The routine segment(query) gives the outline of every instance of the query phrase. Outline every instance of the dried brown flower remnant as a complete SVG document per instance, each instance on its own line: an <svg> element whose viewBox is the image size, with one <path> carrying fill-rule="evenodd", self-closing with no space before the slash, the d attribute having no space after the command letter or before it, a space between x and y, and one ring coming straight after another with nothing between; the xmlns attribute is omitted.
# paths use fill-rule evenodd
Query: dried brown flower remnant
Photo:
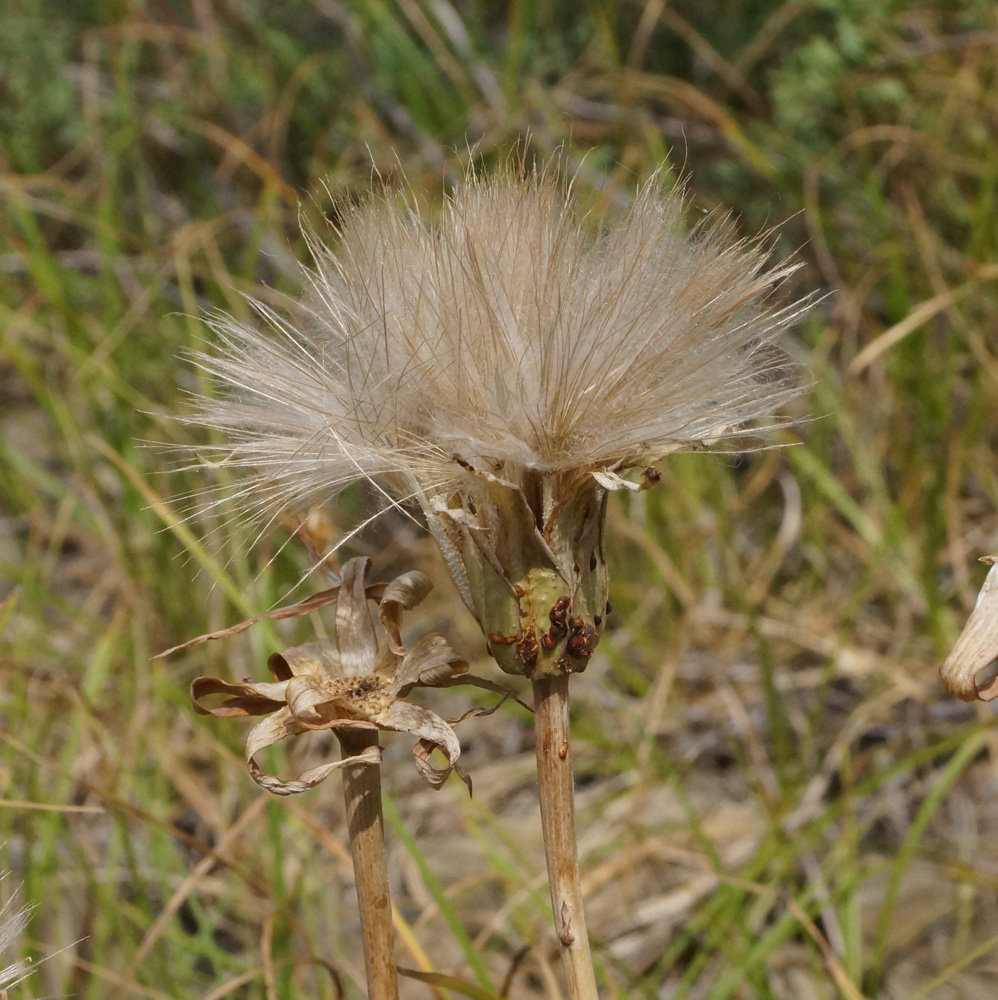
<svg viewBox="0 0 998 1000"><path fill-rule="evenodd" d="M975 606L953 649L940 669L940 674L947 689L953 694L965 701L983 700L990 701L998 697L998 676L982 676L982 672L998 657L998 555L984 556L981 561L991 565Z"/></svg>
<svg viewBox="0 0 998 1000"><path fill-rule="evenodd" d="M453 728L436 714L404 699L414 686L443 686L467 670L467 663L456 656L443 636L428 635L406 650L400 635L402 612L418 605L431 587L422 573L407 573L387 584L380 598L379 616L388 640L381 650L368 605L370 587L364 586L370 560L358 557L344 564L336 609L336 644L322 639L274 653L267 663L274 681L234 683L202 676L192 681L191 692L196 712L221 716L270 716L249 731L245 755L250 773L258 784L276 794L285 795L305 791L345 764L379 763L378 749L309 769L290 781L264 774L254 759L259 751L287 737L317 730L356 729L407 732L419 738L413 751L420 773L434 787L440 787L455 766L461 750ZM428 762L433 749L442 750L448 766L438 769ZM223 703L209 709L201 701L211 695L228 695Z"/></svg>

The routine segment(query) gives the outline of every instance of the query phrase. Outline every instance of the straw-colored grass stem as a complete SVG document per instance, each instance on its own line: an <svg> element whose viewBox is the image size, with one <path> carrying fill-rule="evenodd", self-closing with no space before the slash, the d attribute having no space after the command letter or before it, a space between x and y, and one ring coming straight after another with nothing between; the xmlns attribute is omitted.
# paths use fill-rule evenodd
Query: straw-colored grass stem
<svg viewBox="0 0 998 1000"><path fill-rule="evenodd" d="M391 903L387 872L382 810L380 766L360 764L345 766L342 771L344 795L364 949L369 1000L398 1000L398 985L395 963ZM337 734L344 757L354 756L378 744L378 731L341 729Z"/></svg>
<svg viewBox="0 0 998 1000"><path fill-rule="evenodd" d="M539 678L534 681L536 751L540 808L555 927L568 985L568 995L574 1000L598 1000L584 913L576 843L573 775L570 749L568 675Z"/></svg>

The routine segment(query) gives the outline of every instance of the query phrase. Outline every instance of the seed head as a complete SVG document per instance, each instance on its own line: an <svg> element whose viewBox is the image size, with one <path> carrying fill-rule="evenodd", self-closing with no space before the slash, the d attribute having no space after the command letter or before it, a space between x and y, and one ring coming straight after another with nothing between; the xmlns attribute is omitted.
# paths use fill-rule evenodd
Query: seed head
<svg viewBox="0 0 998 1000"><path fill-rule="evenodd" d="M445 203L436 222L400 195L382 195L343 210L334 252L312 239L314 262L303 298L285 317L258 305L267 330L215 317L222 351L199 362L222 385L219 399L203 400L197 421L228 436L218 459L246 473L243 497L258 515L309 511L360 478L372 479L392 502L415 500L440 544L465 602L474 610L502 667L519 673L584 667L601 631L607 590L602 537L606 490L641 487L624 477L629 470L649 467L671 452L740 439L799 391L796 369L774 340L807 306L772 304L773 293L795 268L790 264L767 270L764 246L734 240L726 221L706 220L687 232L681 193L663 193L658 177L645 184L624 216L605 226L581 213L570 186L551 171L522 178L508 170L490 178L471 175Z"/></svg>
<svg viewBox="0 0 998 1000"><path fill-rule="evenodd" d="M33 907L29 906L19 907L16 903L15 898L11 896L0 908L0 961L6 961L8 954L16 950L30 917ZM31 962L22 960L9 963L0 968L0 1000L6 1000L8 989L22 982L32 973ZM0 880L5 876L0 873Z"/></svg>

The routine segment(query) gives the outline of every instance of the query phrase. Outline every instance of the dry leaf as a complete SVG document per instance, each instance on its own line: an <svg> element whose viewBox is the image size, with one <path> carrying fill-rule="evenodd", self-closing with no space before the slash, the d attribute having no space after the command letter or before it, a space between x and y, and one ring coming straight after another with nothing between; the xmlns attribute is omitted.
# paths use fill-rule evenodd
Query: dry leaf
<svg viewBox="0 0 998 1000"><path fill-rule="evenodd" d="M307 615L337 600L341 588L337 586L314 594L292 605L281 607L220 630L193 638L157 654L152 659L164 658L175 652L202 644L208 641L225 638L243 631L258 622L266 619L279 620ZM367 598L378 600L387 587L383 584L376 584L367 588Z"/></svg>
<svg viewBox="0 0 998 1000"><path fill-rule="evenodd" d="M397 971L400 975L435 986L453 991L472 1000L500 1000L498 995L485 990L479 986L469 981L453 975L415 970L399 967Z"/></svg>

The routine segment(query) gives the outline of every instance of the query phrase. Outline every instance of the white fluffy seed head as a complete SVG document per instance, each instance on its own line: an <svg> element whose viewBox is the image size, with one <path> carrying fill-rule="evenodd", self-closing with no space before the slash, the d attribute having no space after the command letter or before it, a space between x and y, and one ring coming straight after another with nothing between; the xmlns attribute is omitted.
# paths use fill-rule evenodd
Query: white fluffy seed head
<svg viewBox="0 0 998 1000"><path fill-rule="evenodd" d="M726 221L707 220L687 231L681 193L664 193L657 176L643 187L623 217L601 226L583 214L564 179L549 173L522 177L509 170L490 177L468 176L435 220L398 194L382 195L343 209L334 251L312 239L313 265L302 300L285 316L258 304L263 330L220 316L212 319L221 350L198 361L220 385L219 398L202 400L196 422L226 434L215 458L246 473L244 497L260 512L308 511L362 477L380 482L395 499L413 497L423 504L461 483L461 461L517 484L528 473L623 471L655 462L671 452L743 436L800 390L797 369L775 340L807 307L773 305L774 293L795 267L766 268L766 247L735 240Z"/></svg>
<svg viewBox="0 0 998 1000"><path fill-rule="evenodd" d="M21 937L27 925L32 910L30 906L18 907L12 897L0 909L0 962L4 961L10 953L18 949ZM18 984L28 977L31 971L31 964L26 961L15 961L0 968L0 997L5 997L7 989Z"/></svg>

